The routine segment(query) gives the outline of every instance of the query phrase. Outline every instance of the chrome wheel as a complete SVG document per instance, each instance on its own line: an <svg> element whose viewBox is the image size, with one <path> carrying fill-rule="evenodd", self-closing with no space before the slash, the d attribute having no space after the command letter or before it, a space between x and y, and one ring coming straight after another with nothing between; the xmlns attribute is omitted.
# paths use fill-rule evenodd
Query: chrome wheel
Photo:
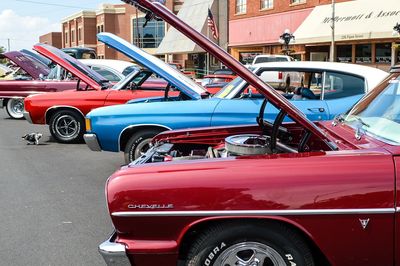
<svg viewBox="0 0 400 266"><path fill-rule="evenodd" d="M148 151L151 146L151 142L152 138L147 138L149 139L145 139L139 143L138 144L135 149L134 154L134 159L136 159L143 155Z"/></svg>
<svg viewBox="0 0 400 266"><path fill-rule="evenodd" d="M79 133L80 129L80 125L73 116L66 114L64 115L59 116L55 122L55 130L57 134L64 138L75 138Z"/></svg>
<svg viewBox="0 0 400 266"><path fill-rule="evenodd" d="M265 244L254 242L242 242L229 247L218 257L214 264L214 265L229 266L286 266L284 258L274 249Z"/></svg>
<svg viewBox="0 0 400 266"><path fill-rule="evenodd" d="M22 98L12 98L7 101L6 111L11 118L18 119L19 119L23 118L24 104L24 99Z"/></svg>

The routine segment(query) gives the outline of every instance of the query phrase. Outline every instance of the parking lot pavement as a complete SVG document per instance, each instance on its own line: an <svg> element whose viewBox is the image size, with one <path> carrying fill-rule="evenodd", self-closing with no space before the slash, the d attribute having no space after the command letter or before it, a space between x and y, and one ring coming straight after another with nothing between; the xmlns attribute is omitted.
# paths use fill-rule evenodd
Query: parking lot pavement
<svg viewBox="0 0 400 266"><path fill-rule="evenodd" d="M104 185L107 177L115 171L123 162L123 154L91 152L85 144L77 144L69 145L56 143L51 141L48 126L34 126L23 120L12 120L0 109L0 207L1 211L0 220L0 265L104 265L103 261L97 250L97 246L111 233L112 227L105 204ZM20 136L31 132L39 132L43 133L40 146L28 145Z"/></svg>

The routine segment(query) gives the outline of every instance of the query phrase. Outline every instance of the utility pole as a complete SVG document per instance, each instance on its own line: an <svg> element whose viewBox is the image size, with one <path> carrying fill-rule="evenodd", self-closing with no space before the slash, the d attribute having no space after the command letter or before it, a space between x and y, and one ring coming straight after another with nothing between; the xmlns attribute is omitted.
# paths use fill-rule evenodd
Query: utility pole
<svg viewBox="0 0 400 266"><path fill-rule="evenodd" d="M330 62L334 62L335 60L335 0L332 0L332 22L331 26L332 34L331 40L330 55Z"/></svg>
<svg viewBox="0 0 400 266"><path fill-rule="evenodd" d="M8 37L7 41L8 45L8 52L10 52L10 39Z"/></svg>

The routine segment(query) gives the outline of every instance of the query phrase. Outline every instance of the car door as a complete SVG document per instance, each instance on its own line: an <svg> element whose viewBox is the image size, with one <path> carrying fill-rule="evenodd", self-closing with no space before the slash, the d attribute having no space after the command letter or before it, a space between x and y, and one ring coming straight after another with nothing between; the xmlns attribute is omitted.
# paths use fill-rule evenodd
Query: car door
<svg viewBox="0 0 400 266"><path fill-rule="evenodd" d="M0 96L7 97L25 97L36 92L38 92L45 91L46 85L43 81L35 80L2 80L4 81L0 81Z"/></svg>
<svg viewBox="0 0 400 266"><path fill-rule="evenodd" d="M329 119L333 119L336 115L344 113L350 109L357 101L361 99L365 92L365 82L364 78L350 74L334 72L326 72L325 74L323 94L323 99L326 103L328 108L329 115Z"/></svg>

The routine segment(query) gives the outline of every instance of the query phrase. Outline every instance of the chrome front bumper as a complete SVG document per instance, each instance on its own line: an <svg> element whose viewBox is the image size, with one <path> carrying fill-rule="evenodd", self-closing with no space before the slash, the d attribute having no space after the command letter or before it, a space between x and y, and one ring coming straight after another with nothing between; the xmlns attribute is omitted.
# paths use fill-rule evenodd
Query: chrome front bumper
<svg viewBox="0 0 400 266"><path fill-rule="evenodd" d="M28 112L24 110L23 113L24 118L30 123L33 124L32 120L30 116L29 112Z"/></svg>
<svg viewBox="0 0 400 266"><path fill-rule="evenodd" d="M95 151L101 151L101 148L97 139L97 136L94 134L84 134L84 140L87 145L90 149L90 150Z"/></svg>
<svg viewBox="0 0 400 266"><path fill-rule="evenodd" d="M118 266L124 266L131 265L131 264L127 255L125 245L118 243L115 242L116 237L116 233L114 232L108 240L99 245L98 249L100 254L102 255L107 265Z"/></svg>

